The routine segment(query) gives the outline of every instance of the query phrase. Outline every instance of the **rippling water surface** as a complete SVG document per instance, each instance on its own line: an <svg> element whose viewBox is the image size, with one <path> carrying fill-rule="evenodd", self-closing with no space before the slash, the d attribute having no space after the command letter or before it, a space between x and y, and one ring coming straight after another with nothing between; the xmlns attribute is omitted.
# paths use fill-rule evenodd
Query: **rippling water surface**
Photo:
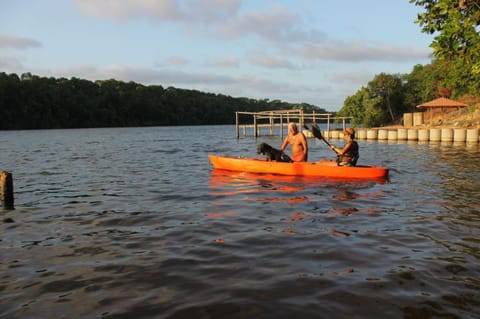
<svg viewBox="0 0 480 319"><path fill-rule="evenodd" d="M15 210L2 210L0 249L0 318L480 318L480 172L480 149L478 144L424 143L361 141L361 164L376 164L391 168L389 180L383 182L332 180L213 171L207 157L208 153L255 157L256 143L265 142L279 147L280 137L236 138L233 126L61 130L0 132L0 170L12 171L15 185ZM320 141L310 140L310 161L334 155Z"/></svg>

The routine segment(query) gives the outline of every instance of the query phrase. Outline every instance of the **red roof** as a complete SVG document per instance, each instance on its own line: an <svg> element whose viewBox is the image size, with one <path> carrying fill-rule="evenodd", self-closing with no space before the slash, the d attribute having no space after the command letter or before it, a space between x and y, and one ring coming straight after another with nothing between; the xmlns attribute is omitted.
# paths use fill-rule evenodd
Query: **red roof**
<svg viewBox="0 0 480 319"><path fill-rule="evenodd" d="M418 104L417 108L459 108L466 107L469 105L456 101L443 97L430 101L419 105Z"/></svg>

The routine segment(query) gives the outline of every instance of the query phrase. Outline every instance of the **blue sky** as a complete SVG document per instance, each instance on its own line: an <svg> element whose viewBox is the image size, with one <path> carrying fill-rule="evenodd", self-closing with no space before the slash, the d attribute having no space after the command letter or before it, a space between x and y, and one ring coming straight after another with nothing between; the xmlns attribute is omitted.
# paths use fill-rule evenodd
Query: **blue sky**
<svg viewBox="0 0 480 319"><path fill-rule="evenodd" d="M0 0L0 72L21 74L27 72L43 76L84 78L91 80L112 79L198 90L240 97L310 103L334 112L341 108L346 97L354 94L380 73L410 73L414 65L430 63L432 50L429 46L434 37L421 33L419 25L414 23L416 15L423 10L405 0L352 0L336 1L314 0L42 0Z"/></svg>

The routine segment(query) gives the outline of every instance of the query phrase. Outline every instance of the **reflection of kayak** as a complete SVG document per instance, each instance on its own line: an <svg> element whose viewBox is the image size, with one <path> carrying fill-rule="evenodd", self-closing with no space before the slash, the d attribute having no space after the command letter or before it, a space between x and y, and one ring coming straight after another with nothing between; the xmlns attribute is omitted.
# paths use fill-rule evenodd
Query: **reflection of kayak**
<svg viewBox="0 0 480 319"><path fill-rule="evenodd" d="M279 174L283 175L304 176L326 177L356 179L371 179L386 178L389 172L388 168L374 166L338 167L340 166L322 165L321 163L307 162L302 162L288 163L269 161L262 159L209 155L210 163L217 169L255 173Z"/></svg>

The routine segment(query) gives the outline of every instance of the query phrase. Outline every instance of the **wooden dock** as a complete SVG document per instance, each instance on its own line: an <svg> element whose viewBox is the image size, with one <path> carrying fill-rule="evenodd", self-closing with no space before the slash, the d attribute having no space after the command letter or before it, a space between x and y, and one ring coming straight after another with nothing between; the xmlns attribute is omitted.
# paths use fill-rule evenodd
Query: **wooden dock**
<svg viewBox="0 0 480 319"><path fill-rule="evenodd" d="M241 128L243 131L243 136L247 136L247 129L253 129L253 136L257 137L261 135L262 129L267 129L269 135L275 135L275 128L278 128L280 138L283 138L284 127L287 127L289 122L295 122L301 130L305 124L314 123L325 123L327 126L327 131L330 131L331 125L336 122L342 121L342 128L345 129L347 122L351 121L352 117L335 117L330 113L304 113L303 110L298 109L294 110L277 110L258 112L236 112L236 137L239 138ZM240 124L240 116L252 118L253 124Z"/></svg>

